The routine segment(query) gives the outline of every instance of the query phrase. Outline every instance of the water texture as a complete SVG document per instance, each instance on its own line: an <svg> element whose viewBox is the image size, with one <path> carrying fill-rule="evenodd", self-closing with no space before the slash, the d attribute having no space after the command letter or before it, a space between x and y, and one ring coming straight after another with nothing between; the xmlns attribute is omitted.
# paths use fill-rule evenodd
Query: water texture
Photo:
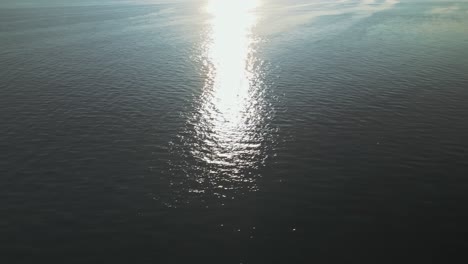
<svg viewBox="0 0 468 264"><path fill-rule="evenodd" d="M272 0L234 1L223 0L191 1L9 1L0 2L0 241L2 263L30 263L38 260L73 263L117 262L123 263L342 263L355 260L384 263L445 260L462 256L467 241L468 135L468 2L393 0L336 1Z"/></svg>

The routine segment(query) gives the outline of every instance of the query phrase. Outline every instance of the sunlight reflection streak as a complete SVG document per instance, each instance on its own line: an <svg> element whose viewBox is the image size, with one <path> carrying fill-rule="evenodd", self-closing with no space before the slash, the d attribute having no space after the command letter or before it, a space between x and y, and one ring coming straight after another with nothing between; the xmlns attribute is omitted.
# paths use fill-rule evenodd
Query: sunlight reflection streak
<svg viewBox="0 0 468 264"><path fill-rule="evenodd" d="M254 12L259 2L250 0L210 0L205 10L210 16L210 28L204 45L204 64L207 68L207 76L198 112L200 115L198 120L194 124L195 133L200 142L199 146L192 148L192 155L210 166L211 171L216 179L211 179L212 183L216 185L223 182L231 186L223 186L229 189L236 182L253 182L253 179L246 177L242 174L242 170L255 167L261 153L262 134L257 130L261 119L260 106L263 102L258 88L260 72L256 68L257 60L255 56L254 42L252 31L257 19Z"/></svg>

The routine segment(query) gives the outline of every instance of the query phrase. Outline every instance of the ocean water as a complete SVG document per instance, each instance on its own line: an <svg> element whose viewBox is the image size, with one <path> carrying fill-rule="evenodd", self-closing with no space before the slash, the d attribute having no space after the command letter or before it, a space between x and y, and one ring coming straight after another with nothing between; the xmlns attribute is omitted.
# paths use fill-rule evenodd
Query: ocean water
<svg viewBox="0 0 468 264"><path fill-rule="evenodd" d="M466 205L468 201L468 1L358 0L309 1L299 0L128 1L8 0L0 2L0 262L6 263L249 263L340 263L356 261L378 263L436 262L462 256L468 246Z"/></svg>

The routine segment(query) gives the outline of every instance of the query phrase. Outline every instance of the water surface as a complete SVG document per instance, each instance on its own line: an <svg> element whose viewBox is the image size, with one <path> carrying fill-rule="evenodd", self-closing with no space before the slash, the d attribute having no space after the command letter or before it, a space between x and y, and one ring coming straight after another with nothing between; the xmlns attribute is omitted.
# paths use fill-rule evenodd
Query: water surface
<svg viewBox="0 0 468 264"><path fill-rule="evenodd" d="M6 263L29 263L34 259L72 262L207 263L340 263L354 259L392 263L409 261L408 255L419 260L456 257L466 248L466 227L468 126L466 122L468 91L468 2L392 0L290 1L277 0L237 1L54 1L36 1L7 1L0 3L0 125L0 238Z"/></svg>

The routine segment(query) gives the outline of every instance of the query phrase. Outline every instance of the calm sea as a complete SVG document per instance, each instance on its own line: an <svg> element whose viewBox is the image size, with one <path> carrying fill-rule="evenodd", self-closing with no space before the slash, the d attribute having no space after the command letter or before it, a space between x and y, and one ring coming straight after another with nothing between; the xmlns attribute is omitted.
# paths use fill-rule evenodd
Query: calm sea
<svg viewBox="0 0 468 264"><path fill-rule="evenodd" d="M415 258L417 264L461 256L468 247L468 1L338 0L331 1L281 0L133 1L3 0L0 6L0 263L328 263L406 263Z"/></svg>

